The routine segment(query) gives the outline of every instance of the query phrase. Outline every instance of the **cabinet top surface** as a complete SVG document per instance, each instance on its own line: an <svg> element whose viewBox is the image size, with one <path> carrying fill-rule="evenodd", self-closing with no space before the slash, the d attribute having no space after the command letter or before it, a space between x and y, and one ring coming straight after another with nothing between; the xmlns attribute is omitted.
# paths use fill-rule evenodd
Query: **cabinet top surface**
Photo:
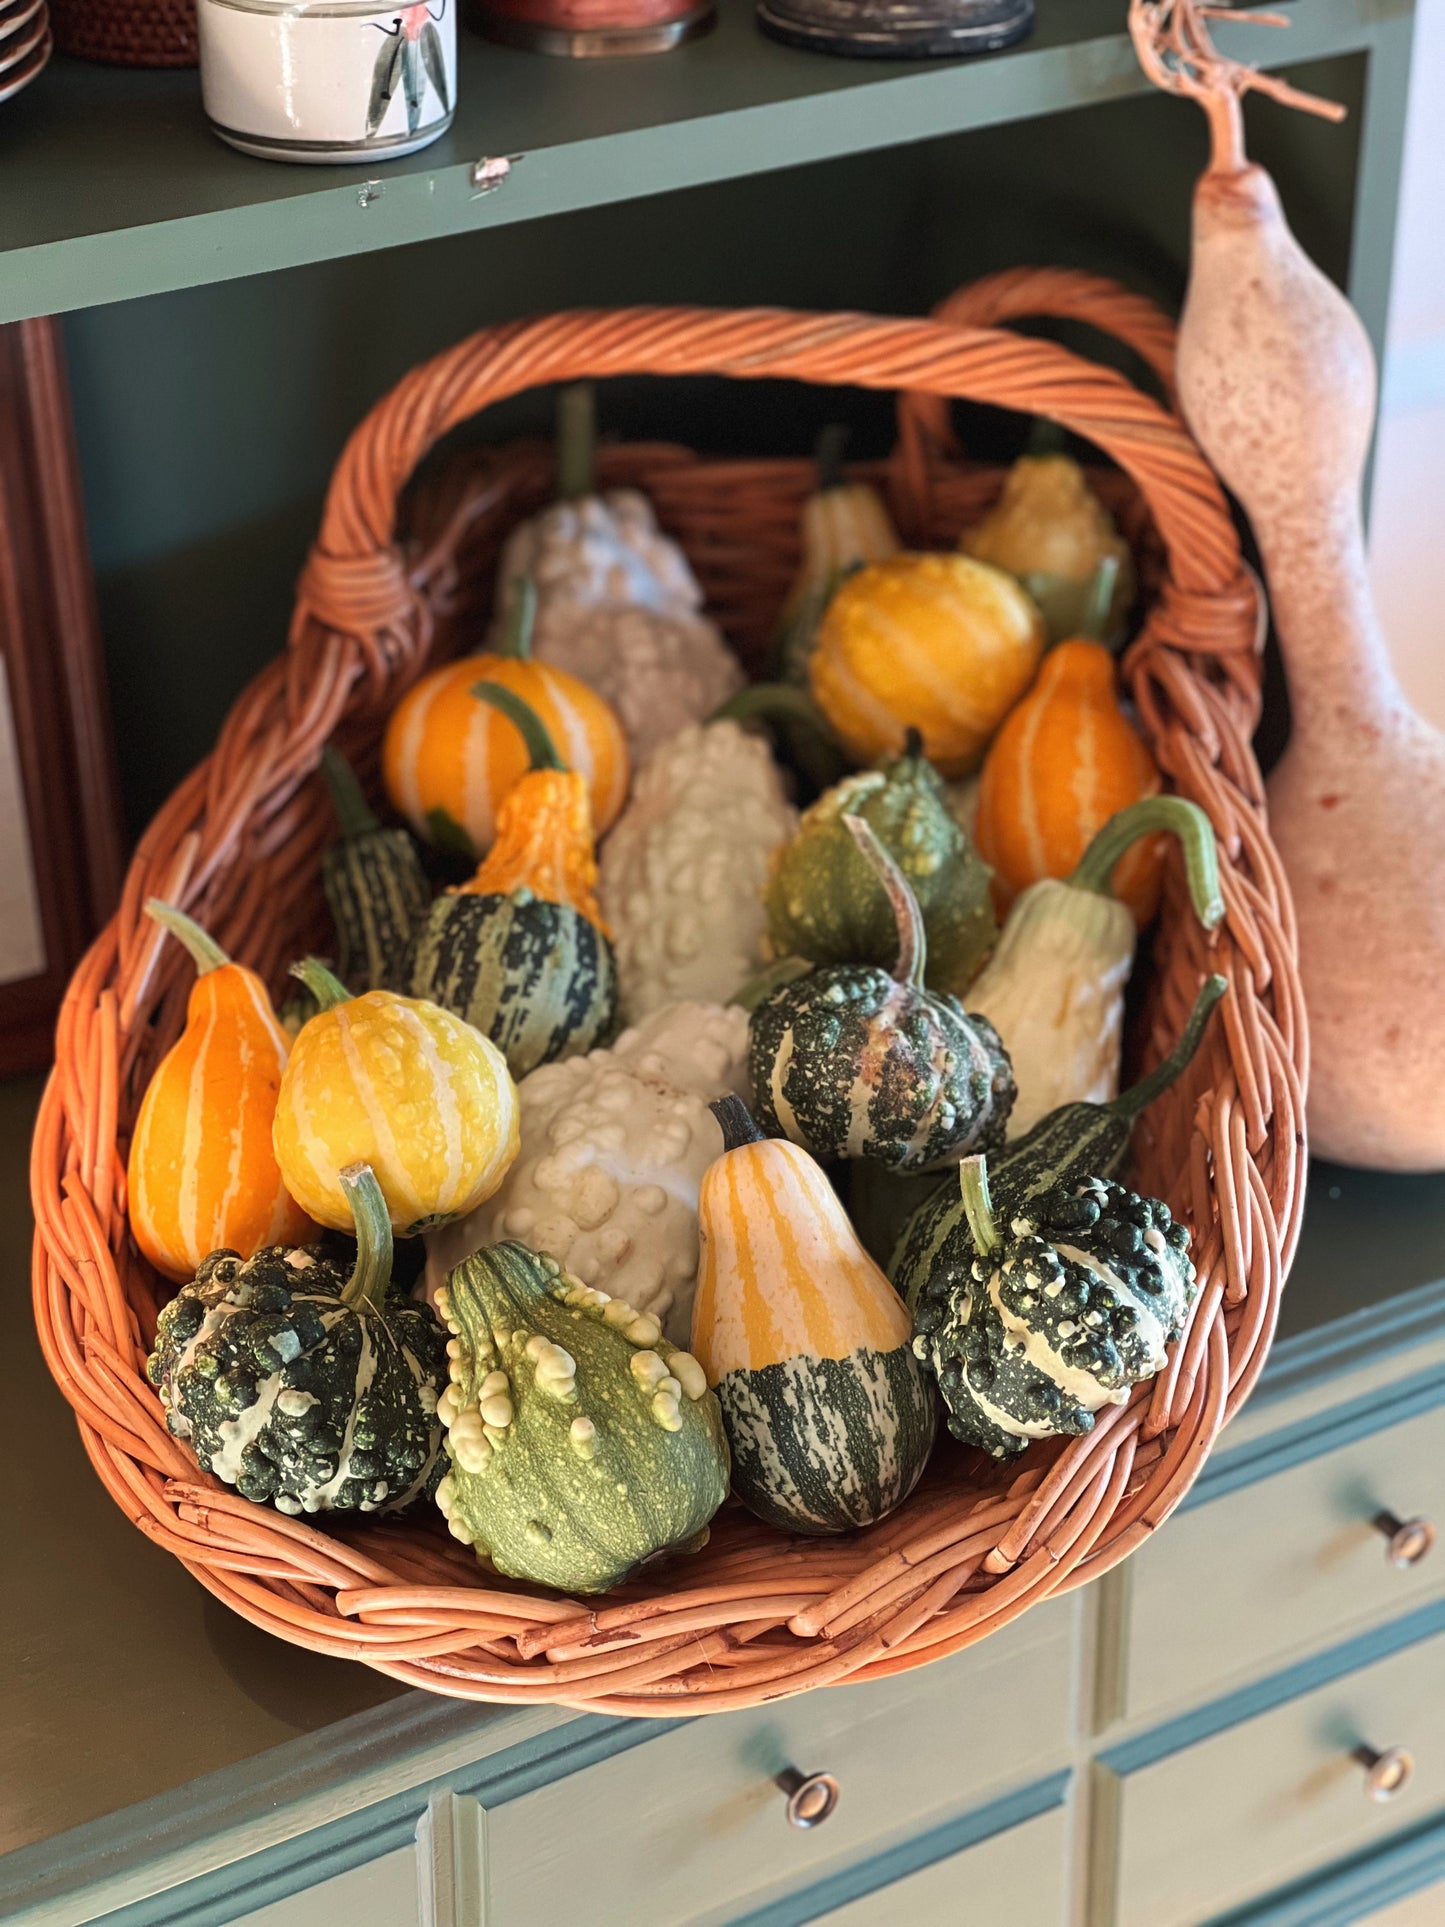
<svg viewBox="0 0 1445 1927"><path fill-rule="evenodd" d="M752 0L722 0L716 31L661 58L568 62L496 47L463 30L459 42L458 112L448 133L420 154L368 168L288 166L245 157L222 145L204 126L196 74L131 71L61 59L0 113L0 155L7 191L0 205L0 322L228 279L933 137L1121 97L1147 88L1124 29L1124 0L1039 0L1037 30L1023 45L984 60L886 63L822 58L769 42L754 27ZM1384 16L1409 12L1413 0L1292 0L1290 33L1240 26L1222 30L1226 49L1274 66L1370 46ZM480 194L472 167L487 156L514 162L503 187Z"/></svg>
<svg viewBox="0 0 1445 1927"><path fill-rule="evenodd" d="M366 1668L305 1653L250 1627L194 1584L176 1560L148 1543L113 1504L88 1465L68 1411L43 1368L21 1282L29 1271L30 1218L25 1188L29 1128L39 1087L27 1082L0 1086L0 1273L11 1281L11 1342L0 1351L0 1427L9 1474L0 1493L0 1614L7 1632L0 1660L0 1855L261 1755L267 1749L393 1701L327 1755L338 1781L413 1719L427 1696L405 1692ZM1445 1177L1386 1177L1316 1165L1301 1248L1285 1298L1281 1333L1296 1351L1343 1317L1445 1280ZM455 1707L456 1723L481 1746L486 1726L516 1719L502 1709Z"/></svg>

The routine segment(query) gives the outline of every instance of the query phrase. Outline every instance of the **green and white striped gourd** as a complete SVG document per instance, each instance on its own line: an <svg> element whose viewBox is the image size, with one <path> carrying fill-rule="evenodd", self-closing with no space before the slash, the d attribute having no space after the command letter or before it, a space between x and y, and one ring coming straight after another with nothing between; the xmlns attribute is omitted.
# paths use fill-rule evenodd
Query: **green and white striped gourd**
<svg viewBox="0 0 1445 1927"><path fill-rule="evenodd" d="M415 842L405 828L385 828L370 807L350 764L330 743L322 752L322 769L342 835L322 856L321 877L337 936L336 974L357 993L386 986L390 969L431 901L431 893Z"/></svg>
<svg viewBox="0 0 1445 1927"><path fill-rule="evenodd" d="M619 1583L644 1562L669 1549L695 1550L706 1540L708 1523L727 1493L729 1459L719 1408L696 1358L667 1344L657 1320L582 1284L550 1258L508 1241L477 1253L455 1268L437 1294L437 1309L449 1328L449 1384L439 1403L450 1467L436 1494L452 1534L506 1574L571 1593L596 1593Z"/></svg>

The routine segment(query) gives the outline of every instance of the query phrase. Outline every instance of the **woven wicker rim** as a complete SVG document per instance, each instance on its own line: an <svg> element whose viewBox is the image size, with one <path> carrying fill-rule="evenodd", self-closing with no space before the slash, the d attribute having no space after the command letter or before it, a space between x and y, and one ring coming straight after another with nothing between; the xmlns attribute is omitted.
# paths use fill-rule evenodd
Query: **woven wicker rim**
<svg viewBox="0 0 1445 1927"><path fill-rule="evenodd" d="M1288 893L1265 827L1262 782L1249 745L1259 703L1261 607L1219 486L1177 418L1117 376L1052 345L983 326L1025 315L1082 315L1132 343L1168 385L1173 330L1150 305L1094 277L1030 269L967 289L929 321L767 311L643 310L572 313L488 329L409 374L364 420L341 455L301 586L288 649L238 699L209 758L181 785L141 839L118 912L75 973L34 1141L35 1308L45 1354L100 1478L131 1519L241 1615L299 1645L361 1660L396 1679L458 1696L640 1715L729 1710L845 1679L878 1678L954 1652L1125 1558L1176 1506L1264 1363L1302 1208L1306 1041ZM496 401L538 384L638 373L776 378L903 392L900 444L887 478L905 528L921 529L962 474L946 424L949 396L1051 416L1112 456L1145 498L1167 561L1162 584L1123 668L1167 779L1208 811L1220 839L1227 921L1211 940L1201 933L1172 874L1154 950L1149 1054L1176 1031L1207 969L1230 979L1222 1011L1188 1080L1153 1108L1136 1139L1135 1168L1192 1226L1202 1289L1166 1371L1081 1439L1041 1445L1004 1472L942 1448L918 1492L883 1524L847 1539L789 1540L726 1507L703 1554L663 1565L599 1602L566 1601L483 1573L433 1522L344 1524L326 1532L252 1504L200 1473L168 1434L142 1368L157 1309L157 1283L126 1234L124 1144L148 1071L180 1029L187 965L141 914L150 893L180 903L273 980L311 933L316 864L330 827L314 769L332 732L372 754L385 712L434 646L468 527L524 512L507 494L530 457L495 452L443 537L423 552L394 545L399 494L419 460L449 429ZM611 454L609 479L648 479L700 568L723 588L746 537L784 566L807 465L701 462L674 449Z"/></svg>

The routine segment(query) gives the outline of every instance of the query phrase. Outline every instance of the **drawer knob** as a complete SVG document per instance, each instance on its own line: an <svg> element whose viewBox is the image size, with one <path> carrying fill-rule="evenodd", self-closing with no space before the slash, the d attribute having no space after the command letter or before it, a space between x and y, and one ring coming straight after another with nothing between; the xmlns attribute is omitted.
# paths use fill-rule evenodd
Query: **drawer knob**
<svg viewBox="0 0 1445 1927"><path fill-rule="evenodd" d="M790 1766L776 1776L776 1783L787 1797L787 1818L790 1825L805 1830L821 1825L835 1811L840 1795L839 1783L829 1774L820 1772L805 1776Z"/></svg>
<svg viewBox="0 0 1445 1927"><path fill-rule="evenodd" d="M1405 1569L1419 1564L1433 1548L1436 1535L1434 1524L1423 1516L1402 1520L1388 1510L1376 1514L1373 1523L1387 1541L1387 1560L1395 1567Z"/></svg>
<svg viewBox="0 0 1445 1927"><path fill-rule="evenodd" d="M1414 1770L1414 1756L1405 1748L1395 1747L1379 1752L1365 1744L1354 1749L1353 1757L1366 1769L1366 1790L1369 1800L1378 1803L1387 1802L1404 1789L1412 1777Z"/></svg>

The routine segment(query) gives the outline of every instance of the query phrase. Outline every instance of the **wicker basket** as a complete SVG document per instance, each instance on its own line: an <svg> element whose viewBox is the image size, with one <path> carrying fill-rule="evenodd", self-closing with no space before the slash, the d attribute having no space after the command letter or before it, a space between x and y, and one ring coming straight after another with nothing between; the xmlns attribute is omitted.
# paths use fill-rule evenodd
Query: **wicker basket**
<svg viewBox="0 0 1445 1927"><path fill-rule="evenodd" d="M930 322L758 311L645 310L570 314L490 329L410 374L358 429L340 458L286 651L238 699L211 757L181 785L140 842L119 912L77 972L64 1007L34 1148L35 1302L45 1352L101 1479L135 1523L237 1612L286 1639L446 1694L641 1715L734 1709L843 1679L877 1678L959 1650L1046 1598L1104 1572L1142 1542L1178 1502L1264 1362L1301 1209L1305 1041L1288 896L1267 832L1250 737L1258 706L1260 606L1219 487L1177 419L1118 377L1046 343L971 324L1028 314L1084 315L1131 341L1167 382L1172 333L1158 312L1109 284L1076 275L1028 271L967 291ZM399 693L438 652L477 636L468 616L506 531L549 494L550 455L534 445L489 450L434 478L406 507L407 543L396 539L401 488L440 435L493 402L540 383L637 373L775 378L908 391L897 456L875 471L911 539L945 546L998 489L1000 473L969 468L951 447L942 397L967 397L1054 417L1114 458L1120 505L1157 532L1157 590L1124 669L1164 771L1211 815L1220 839L1228 920L1212 942L1201 934L1172 875L1155 944L1147 1023L1154 1045L1176 1031L1207 968L1223 969L1232 986L1190 1079L1155 1106L1136 1142L1136 1169L1192 1225L1202 1282L1192 1322L1163 1375L1080 1439L1037 1446L1007 1470L943 1442L919 1490L882 1525L847 1539L789 1540L726 1506L708 1547L586 1606L485 1575L434 1519L314 1527L252 1504L200 1474L167 1432L141 1368L157 1312L157 1284L126 1234L123 1153L144 1080L180 1027L190 966L140 913L152 892L183 905L280 986L287 961L318 937L316 863L332 827L314 770L333 731L365 762ZM685 546L724 625L746 657L770 629L795 561L796 512L813 479L805 461L707 461L676 448L632 446L605 454L605 481L642 485Z"/></svg>
<svg viewBox="0 0 1445 1927"><path fill-rule="evenodd" d="M102 63L148 68L194 68L199 64L198 31L195 0L50 0L50 12L57 49L65 54Z"/></svg>

